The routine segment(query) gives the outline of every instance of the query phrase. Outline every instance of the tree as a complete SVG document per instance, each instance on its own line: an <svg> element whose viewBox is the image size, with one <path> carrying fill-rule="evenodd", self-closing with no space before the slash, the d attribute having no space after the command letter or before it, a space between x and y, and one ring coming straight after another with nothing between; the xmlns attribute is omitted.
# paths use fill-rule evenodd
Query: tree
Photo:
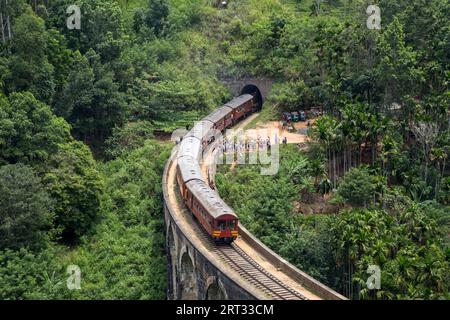
<svg viewBox="0 0 450 320"><path fill-rule="evenodd" d="M92 89L95 81L94 72L87 59L78 52L77 52L72 63L72 67L62 92L60 100L55 102L55 112L66 119L70 118L73 112L79 108L88 108L92 102L93 96Z"/></svg>
<svg viewBox="0 0 450 320"><path fill-rule="evenodd" d="M107 147L106 154L113 158L120 156L130 151L138 148L143 146L146 140L150 139L154 137L153 133L154 129L150 122L146 121L138 121L136 122L130 122L126 124L121 128L115 128L110 138L106 142Z"/></svg>
<svg viewBox="0 0 450 320"><path fill-rule="evenodd" d="M106 66L101 64L99 55L91 50L84 56L78 56L74 63L73 71L69 75L69 79L64 88L62 95L62 103L58 104L57 110L58 114L64 115L73 126L75 138L76 137L84 141L94 148L95 151L100 151L104 140L110 136L113 127L122 125L125 119L126 105L123 93L119 91L119 86L114 80L114 74L108 70Z"/></svg>
<svg viewBox="0 0 450 320"><path fill-rule="evenodd" d="M98 217L100 206L100 197L103 186L101 178L95 167L95 163L92 157L90 150L81 142L72 142L60 145L58 152L52 155L48 161L48 172L45 173L43 180L48 192L55 201L55 223L61 228L63 240L71 242L78 239L90 229Z"/></svg>
<svg viewBox="0 0 450 320"><path fill-rule="evenodd" d="M12 43L11 50L13 54L9 65L10 73L7 78L7 87L9 92L18 91L29 91L33 93L36 98L47 103L51 103L55 90L55 86L53 74L54 68L48 61L46 54L48 35L45 26L44 21L29 10L24 13L16 20L14 28L14 39Z"/></svg>
<svg viewBox="0 0 450 320"><path fill-rule="evenodd" d="M357 168L353 168L348 172L345 175L339 185L338 190L338 195L344 198L344 200L353 205L362 206L367 207L367 206L375 196L377 192L381 192L383 187L380 183L379 179L375 176L370 173L367 167L363 166Z"/></svg>
<svg viewBox="0 0 450 320"><path fill-rule="evenodd" d="M5 80L7 76L9 73L8 61L7 59L0 56L0 92L3 92L5 88Z"/></svg>
<svg viewBox="0 0 450 320"><path fill-rule="evenodd" d="M336 151L339 150L340 145L341 133L341 126L335 117L326 115L321 117L315 122L314 126L311 131L311 135L314 139L320 143L325 146L325 151L327 155L328 177L333 177L333 187L336 187L337 174L336 171Z"/></svg>
<svg viewBox="0 0 450 320"><path fill-rule="evenodd" d="M161 35L166 25L166 21L168 17L169 13L169 5L167 0L150 0L148 6L148 10L145 17L145 22L149 28L153 29L156 35Z"/></svg>
<svg viewBox="0 0 450 320"><path fill-rule="evenodd" d="M8 99L0 97L0 162L15 163L21 161L29 163L35 162L47 159L49 155L56 152L59 144L70 140L70 126L61 118L55 117L48 106L39 101L29 92L11 94Z"/></svg>
<svg viewBox="0 0 450 320"><path fill-rule="evenodd" d="M408 94L414 95L414 91L423 79L422 69L418 66L417 54L412 47L408 46L405 41L405 36L403 26L398 18L394 18L392 23L384 31L378 42L378 50L380 57L380 62L377 68L377 73L379 74L380 80L384 85L384 104L389 107L393 102L402 103L404 98ZM406 119L409 119L409 115L405 113Z"/></svg>
<svg viewBox="0 0 450 320"><path fill-rule="evenodd" d="M29 299L33 300L56 299L71 298L70 292L66 286L67 275L65 271L66 266L58 260L58 256L51 249L34 252L25 248L21 248L18 250L13 250L7 249L0 252L0 275L2 287L0 291L0 299L5 300L18 300Z"/></svg>
<svg viewBox="0 0 450 320"><path fill-rule="evenodd" d="M423 148L424 160L424 177L425 183L427 183L428 177L428 170L430 158L430 152L436 142L437 137L439 132L439 128L433 123L420 122L412 125L411 130L414 134L416 138Z"/></svg>
<svg viewBox="0 0 450 320"><path fill-rule="evenodd" d="M122 37L124 29L122 14L123 14L117 1L111 0L81 0L80 9L82 13L82 25L81 30L74 32L65 28L65 22L61 27L68 40L70 47L75 50L79 49L82 54L87 53L91 49L98 53L101 57L103 62L110 62L114 59L120 57L123 45ZM62 8L64 11L67 6L63 6Z"/></svg>
<svg viewBox="0 0 450 320"><path fill-rule="evenodd" d="M50 199L42 185L40 180L36 175L31 168L22 164L16 164L14 165L7 165L0 167L0 249L11 248L16 249L25 246L32 248L38 248L43 246L48 238L46 232L51 228L53 217Z"/></svg>

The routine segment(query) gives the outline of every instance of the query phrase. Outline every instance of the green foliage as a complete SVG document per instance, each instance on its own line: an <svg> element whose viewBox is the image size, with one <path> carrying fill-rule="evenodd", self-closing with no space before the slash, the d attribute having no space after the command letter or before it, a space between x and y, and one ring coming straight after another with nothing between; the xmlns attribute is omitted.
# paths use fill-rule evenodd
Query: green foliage
<svg viewBox="0 0 450 320"><path fill-rule="evenodd" d="M92 225L97 219L99 213L100 201L100 196L102 192L102 182L89 149L83 144L79 142L71 142L71 143L60 145L58 152L52 155L47 163L49 170L45 174L43 179L49 194L55 201L54 211L55 213L55 223L62 233L63 240L72 241L77 239L91 229Z"/></svg>
<svg viewBox="0 0 450 320"><path fill-rule="evenodd" d="M58 145L70 140L70 126L61 118L55 117L48 106L35 99L33 95L28 92L11 94L8 99L0 97L0 161L13 163L22 161L31 163L44 160L57 151Z"/></svg>
<svg viewBox="0 0 450 320"><path fill-rule="evenodd" d="M367 204L372 201L374 193L383 189L383 210L374 207L370 210L362 209L348 210L335 215L323 215L305 216L294 213L293 204L301 196L297 193L302 189L301 181L320 172L310 160L305 164L305 157L292 146L281 146L280 172L271 178L259 175L258 166L236 166L230 173L228 167L220 167L216 181L219 192L237 213L242 223L267 245L307 273L351 298L374 299L449 299L448 286L449 280L448 233L450 213L449 209L435 202L415 203L400 188L386 189L383 179L371 174L367 167L355 168L349 171L340 185L339 193L343 193L356 204ZM368 290L366 283L368 266L374 264L381 267L381 290Z"/></svg>
<svg viewBox="0 0 450 320"><path fill-rule="evenodd" d="M6 80L7 86L9 92L18 91L30 91L40 100L49 103L53 96L55 89L55 85L53 75L54 68L48 61L46 54L48 39L48 35L45 29L44 21L28 10L16 19L14 31L14 42L12 43L11 50L13 54L10 60L9 67L10 72Z"/></svg>
<svg viewBox="0 0 450 320"><path fill-rule="evenodd" d="M347 172L340 183L338 189L338 195L342 197L347 202L352 205L367 207L375 199L376 195L381 193L384 187L382 180L378 177L371 174L368 168L363 166L364 167L354 168Z"/></svg>
<svg viewBox="0 0 450 320"><path fill-rule="evenodd" d="M392 23L388 26L379 39L378 48L381 58L378 71L380 79L384 85L387 93L385 103L390 103L400 101L406 93L416 88L421 84L422 78L422 72L418 66L417 55L412 48L406 45L403 27L398 18L394 18Z"/></svg>
<svg viewBox="0 0 450 320"><path fill-rule="evenodd" d="M148 10L144 18L144 21L149 28L153 29L156 35L160 35L162 32L167 22L166 21L169 14L169 5L167 0L150 0L148 6Z"/></svg>
<svg viewBox="0 0 450 320"><path fill-rule="evenodd" d="M82 290L75 292L73 298L80 299L164 299L166 292L166 259L164 249L164 234L160 179L164 166L169 154L169 148L152 141L147 141L143 147L137 149L122 157L107 163L103 167L102 172L105 182L105 192L103 196L101 220L91 238L85 237L82 246L67 258L67 263L79 265L83 273Z"/></svg>
<svg viewBox="0 0 450 320"><path fill-rule="evenodd" d="M353 269L349 265L354 266L356 271L353 277L353 284L361 287L361 294L362 298L379 299L435 299L444 298L448 299L449 267L448 257L440 244L440 240L435 233L435 221L427 216L414 205L399 213L401 217L397 220L386 212L380 211L357 210L345 213L336 222L330 230L334 236L335 249L340 260L338 261L344 269ZM366 288L366 268L372 264L378 265L382 270L381 283L381 290L371 291Z"/></svg>
<svg viewBox="0 0 450 320"><path fill-rule="evenodd" d="M112 72L108 71L106 67L100 63L100 58L94 51L90 50L84 57L79 57L73 66L73 70L69 75L69 80L65 86L62 95L61 105L58 109L69 121L73 125L75 136L90 143L96 150L100 149L104 141L110 134L114 126L119 126L124 122L126 115L126 104L123 93L118 91L118 85L114 80L114 76Z"/></svg>
<svg viewBox="0 0 450 320"><path fill-rule="evenodd" d="M332 250L331 235L329 231L333 218L325 215L318 215L316 216L298 216L291 220L291 224L289 232L285 236L286 238L282 245L277 252L282 256L287 258L301 270L318 280L333 286L335 282Z"/></svg>
<svg viewBox="0 0 450 320"><path fill-rule="evenodd" d="M0 250L6 248L17 249L21 247L39 248L45 245L48 239L47 232L51 227L53 218L52 209L52 203L41 182L31 168L22 164L17 164L13 165L5 165L0 167Z"/></svg>
<svg viewBox="0 0 450 320"><path fill-rule="evenodd" d="M0 281L2 285L0 292L0 299L5 300L16 300L31 299L35 300L44 299L62 299L60 292L65 288L67 276L65 274L65 270L63 266L58 264L56 255L49 250L45 250L38 253L34 253L22 247L19 251L8 250L0 251Z"/></svg>
<svg viewBox="0 0 450 320"><path fill-rule="evenodd" d="M125 153L143 146L146 140L154 137L153 133L154 129L153 125L147 121L139 121L135 122L129 122L125 124L123 128L115 128L110 138L106 142L107 147L106 154L112 158L115 158L124 154Z"/></svg>
<svg viewBox="0 0 450 320"><path fill-rule="evenodd" d="M303 81L299 80L300 81L276 84L272 90L270 97L272 98L270 102L277 106L280 110L293 111L303 110L308 108L314 105L313 98L314 100L314 94L310 88Z"/></svg>
<svg viewBox="0 0 450 320"><path fill-rule="evenodd" d="M260 176L259 166L253 165L237 166L230 172L228 166L221 167L216 177L216 182L219 192L224 199L237 213L240 219L241 223L273 250L279 253L304 271L327 283L333 283L332 268L332 260L328 230L329 219L325 216L305 217L293 214L293 203L300 198L299 192L306 187L304 182L310 178L310 164L303 154L299 153L297 148L291 144L286 146L280 146L280 171L274 176Z"/></svg>
<svg viewBox="0 0 450 320"><path fill-rule="evenodd" d="M0 299L164 299L166 292L166 258L164 250L164 232L160 180L162 172L170 151L168 147L148 140L144 146L102 166L102 175L105 182L105 192L102 196L102 204L99 222L88 235L82 237L78 246L71 248L60 246L53 246L35 253L22 249L16 251L8 250L0 251L0 280L2 284ZM86 159L85 149L77 145L68 145L60 157L75 152L73 159L74 170L89 171L87 165L92 160ZM67 277L66 268L73 263L81 268L81 290L68 290L66 286ZM63 165L58 170L71 170ZM29 199L40 192L35 192ZM28 194L22 193L24 197Z"/></svg>

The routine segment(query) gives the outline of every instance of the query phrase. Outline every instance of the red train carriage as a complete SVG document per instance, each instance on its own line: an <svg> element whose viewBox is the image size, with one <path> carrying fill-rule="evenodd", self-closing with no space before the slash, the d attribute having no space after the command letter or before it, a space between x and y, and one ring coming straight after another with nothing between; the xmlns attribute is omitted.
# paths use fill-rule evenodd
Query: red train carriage
<svg viewBox="0 0 450 320"><path fill-rule="evenodd" d="M187 196L186 203L193 213L199 222L211 237L216 241L227 243L233 242L238 237L238 218L231 208L223 201L217 193L213 190L202 180L192 180L186 183L187 191Z"/></svg>
<svg viewBox="0 0 450 320"><path fill-rule="evenodd" d="M254 107L254 99L252 95L248 94L244 94L240 96L233 99L225 105L233 109L233 124L237 123L238 122L243 118L248 115L253 111Z"/></svg>
<svg viewBox="0 0 450 320"><path fill-rule="evenodd" d="M210 121L214 124L212 127L218 131L223 132L224 130L232 125L233 114L232 113L233 110L230 107L224 106L218 109L203 119Z"/></svg>
<svg viewBox="0 0 450 320"><path fill-rule="evenodd" d="M230 109L230 111L224 118L224 125L225 129L230 128L233 124L233 110L231 108L224 106L225 107L229 109Z"/></svg>

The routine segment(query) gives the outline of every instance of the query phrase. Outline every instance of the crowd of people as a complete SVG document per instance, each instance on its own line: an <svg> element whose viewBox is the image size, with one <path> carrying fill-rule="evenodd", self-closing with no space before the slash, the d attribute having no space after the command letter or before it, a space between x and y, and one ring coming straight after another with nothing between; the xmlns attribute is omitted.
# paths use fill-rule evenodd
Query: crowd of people
<svg viewBox="0 0 450 320"><path fill-rule="evenodd" d="M237 140L233 138L231 139L220 139L219 146L220 150L227 153L232 152L251 152L261 150L266 150L270 151L272 144L271 138L269 136L265 139L258 135L256 139L252 138L253 139L240 138ZM280 138L279 140L278 134L275 134L273 143L277 146L280 142ZM182 142L183 137L175 137L175 144L177 145ZM287 144L288 142L287 137L281 137L281 144Z"/></svg>
<svg viewBox="0 0 450 320"><path fill-rule="evenodd" d="M244 152L254 152L260 150L266 150L270 151L272 146L272 141L270 137L264 138L258 135L256 138L248 139L222 139L219 143L219 150L225 153ZM276 133L273 140L273 144L278 145L281 141ZM281 143L283 144L287 144L287 138L282 136Z"/></svg>

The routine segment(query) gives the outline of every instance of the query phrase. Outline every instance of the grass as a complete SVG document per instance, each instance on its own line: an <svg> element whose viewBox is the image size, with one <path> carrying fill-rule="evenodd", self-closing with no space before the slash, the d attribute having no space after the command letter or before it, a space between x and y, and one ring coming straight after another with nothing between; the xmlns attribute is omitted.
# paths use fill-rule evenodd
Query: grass
<svg viewBox="0 0 450 320"><path fill-rule="evenodd" d="M133 9L137 7L144 7L148 4L148 0L116 0L119 4L122 9Z"/></svg>
<svg viewBox="0 0 450 320"><path fill-rule="evenodd" d="M278 116L276 107L272 105L266 105L268 106L263 106L262 111L251 121L244 127L244 130L254 129L258 124L263 123L270 121L278 120Z"/></svg>

